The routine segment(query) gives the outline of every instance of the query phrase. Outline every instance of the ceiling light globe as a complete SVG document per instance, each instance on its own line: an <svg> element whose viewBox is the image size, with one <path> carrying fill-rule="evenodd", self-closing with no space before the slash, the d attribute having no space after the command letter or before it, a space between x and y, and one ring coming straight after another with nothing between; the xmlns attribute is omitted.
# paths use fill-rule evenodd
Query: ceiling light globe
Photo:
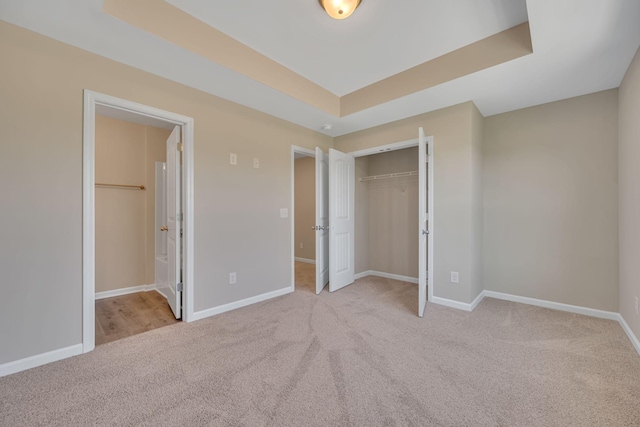
<svg viewBox="0 0 640 427"><path fill-rule="evenodd" d="M325 10L329 16L335 19L344 19L349 17L355 10L360 4L361 0L319 0L321 5Z"/></svg>

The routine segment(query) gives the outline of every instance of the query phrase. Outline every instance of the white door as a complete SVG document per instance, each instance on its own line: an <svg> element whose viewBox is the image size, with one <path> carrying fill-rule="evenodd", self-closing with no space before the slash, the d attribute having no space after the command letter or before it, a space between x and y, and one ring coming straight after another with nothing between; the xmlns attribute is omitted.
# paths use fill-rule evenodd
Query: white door
<svg viewBox="0 0 640 427"><path fill-rule="evenodd" d="M181 318L181 293L178 289L178 285L181 281L181 224L180 220L181 208L180 186L181 166L180 144L181 134L181 128L176 126L169 137L166 144L166 167L167 185L166 189L167 205L167 231L167 247L168 285L165 292L170 306L174 314L177 319Z"/></svg>
<svg viewBox="0 0 640 427"><path fill-rule="evenodd" d="M343 153L336 150L329 149L329 225L330 229L329 236L329 289L331 293L354 282L355 278L354 257L354 241L355 219L354 213L355 203L355 160L352 155Z"/></svg>
<svg viewBox="0 0 640 427"><path fill-rule="evenodd" d="M315 219L316 241L316 294L320 294L323 289L329 281L329 205L328 201L329 193L329 157L320 148L316 147L315 167L316 179L316 215Z"/></svg>
<svg viewBox="0 0 640 427"><path fill-rule="evenodd" d="M419 222L418 226L419 252L419 301L418 312L420 317L424 317L424 312L427 300L427 285L432 286L428 281L428 269L432 269L427 260L427 248L429 237L429 216L427 202L427 178L427 171L430 166L428 162L429 157L427 141L422 126L419 130ZM430 253L429 259L432 254Z"/></svg>

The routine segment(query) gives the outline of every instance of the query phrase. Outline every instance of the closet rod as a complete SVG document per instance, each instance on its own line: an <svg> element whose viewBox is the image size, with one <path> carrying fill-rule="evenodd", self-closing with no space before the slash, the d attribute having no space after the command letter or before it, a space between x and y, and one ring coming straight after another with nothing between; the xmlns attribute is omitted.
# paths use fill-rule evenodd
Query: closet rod
<svg viewBox="0 0 640 427"><path fill-rule="evenodd" d="M419 172L417 171L407 171L409 172L404 172L387 174L370 176L363 177L359 178L359 181L363 182L364 181L368 181L384 179L397 178L402 177L415 176L419 174Z"/></svg>
<svg viewBox="0 0 640 427"><path fill-rule="evenodd" d="M117 187L124 188L134 188L142 190L146 190L144 185L131 185L117 184L97 183L94 185L99 186Z"/></svg>

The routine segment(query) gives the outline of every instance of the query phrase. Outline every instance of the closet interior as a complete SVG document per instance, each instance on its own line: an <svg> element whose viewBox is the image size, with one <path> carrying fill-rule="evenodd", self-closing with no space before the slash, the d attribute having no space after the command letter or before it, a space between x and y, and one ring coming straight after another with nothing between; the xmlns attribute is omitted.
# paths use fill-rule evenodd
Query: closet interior
<svg viewBox="0 0 640 427"><path fill-rule="evenodd" d="M384 152L355 158L355 273L400 276L403 280L417 283L419 267L418 250L419 183L418 166L418 146L397 150Z"/></svg>

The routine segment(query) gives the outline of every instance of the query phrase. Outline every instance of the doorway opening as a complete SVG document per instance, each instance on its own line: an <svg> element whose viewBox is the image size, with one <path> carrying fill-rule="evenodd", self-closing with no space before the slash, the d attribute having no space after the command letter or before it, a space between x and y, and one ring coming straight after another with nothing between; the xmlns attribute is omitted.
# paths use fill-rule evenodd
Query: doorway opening
<svg viewBox="0 0 640 427"><path fill-rule="evenodd" d="M316 180L315 203L316 218L314 227L316 244L315 258L316 294L320 294L327 284L331 293L353 283L356 279L371 275L411 281L418 284L418 316L423 317L427 301L433 300L434 235L434 164L433 137L426 137L422 128L418 128L418 138L349 153L329 149L328 156L317 146L315 152L315 168ZM406 186L413 186L414 197L405 197L406 205L398 218L386 221L387 233L392 239L397 231L393 225L403 227L412 223L406 230L404 250L417 258L412 265L404 265L418 277L411 277L401 274L372 270L363 254L368 252L368 236L379 231L369 229L368 206L367 196L356 192L356 185L385 178L392 178L399 184L401 193L406 194ZM368 175L368 161L359 158L382 154L397 156L394 151L412 149L399 154L413 162L408 170L382 172L377 175ZM292 195L291 206L295 206L295 166L296 155L312 155L313 151L292 146L291 163ZM296 267L296 227L294 218L291 231L292 271L292 290L295 290ZM381 201L385 207L393 206L393 194L387 194L386 200ZM358 256L356 260L356 239L360 239ZM397 182L397 178L406 178L410 181ZM380 162L384 167L385 159Z"/></svg>
<svg viewBox="0 0 640 427"><path fill-rule="evenodd" d="M83 352L91 351L96 345L96 324L103 315L113 322L100 325L100 334L107 328L117 335L127 336L179 319L190 322L193 317L193 119L188 117L86 90L84 96L83 169ZM105 302L110 302L122 316L118 319L105 308ZM105 337L98 337L102 343Z"/></svg>
<svg viewBox="0 0 640 427"><path fill-rule="evenodd" d="M292 280L291 285L293 290L315 292L316 268L316 233L315 229L316 175L315 151L300 147L292 146L291 155L292 172L291 176L292 182L292 253L293 259Z"/></svg>
<svg viewBox="0 0 640 427"><path fill-rule="evenodd" d="M408 253L416 254L414 249L409 248L411 237L396 236L399 229L402 233L402 225L398 228L392 225L393 216L404 215L407 222L413 222L414 232L413 242L417 242L417 277L408 276L373 270L367 270L365 266L370 260L360 260L358 279L370 275L418 283L418 316L423 317L427 301L433 301L434 281L434 213L435 209L434 198L434 138L425 136L423 128L419 128L419 135L417 139L394 143L348 153L358 160L354 168L358 177L354 186L367 186L368 182L388 182L379 187L374 197L385 197L387 202L392 201L394 197L403 201L398 213L386 208L386 212L375 212L373 218L369 217L364 226L372 234L383 234L375 239L389 243L391 239L396 238ZM385 253L376 253L377 265L385 265L389 268L403 268L407 271L415 271L415 266L408 265L390 266L389 260L384 258ZM371 163L371 171L377 173L369 175L369 163L365 157L383 154L393 157L387 158L380 157ZM367 191L360 191L360 205L370 205ZM413 203L409 198L404 199L410 187L414 187L413 193L417 198L417 203ZM371 241L365 240L358 245L361 249L369 245ZM410 166L416 163L411 159L417 156L417 169L413 170ZM373 205L382 206L380 201L375 201ZM413 179L414 175L417 179L417 184ZM385 230L379 227L390 227ZM409 231L406 236L412 236ZM399 167L398 171L392 170Z"/></svg>

